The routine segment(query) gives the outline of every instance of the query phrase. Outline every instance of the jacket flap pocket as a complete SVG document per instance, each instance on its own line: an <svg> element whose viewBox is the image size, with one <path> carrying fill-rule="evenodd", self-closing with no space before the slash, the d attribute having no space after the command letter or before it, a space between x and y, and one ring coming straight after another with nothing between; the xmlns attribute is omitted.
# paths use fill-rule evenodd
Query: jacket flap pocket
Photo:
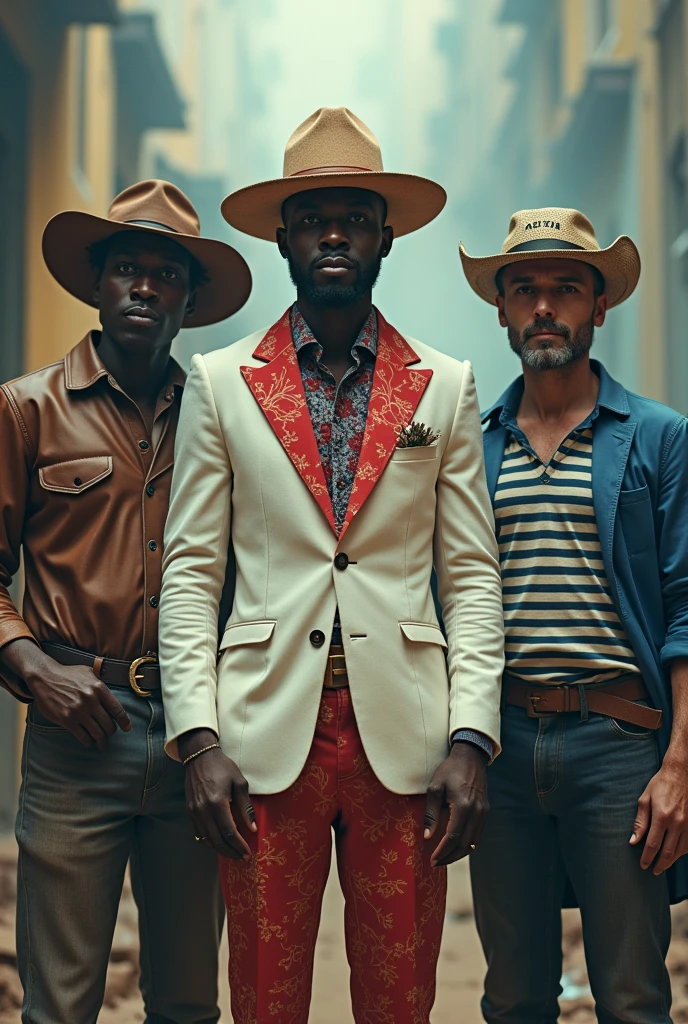
<svg viewBox="0 0 688 1024"><path fill-rule="evenodd" d="M619 494L619 503L624 507L640 503L650 499L650 494L649 487L645 485L641 487L629 490L621 490Z"/></svg>
<svg viewBox="0 0 688 1024"><path fill-rule="evenodd" d="M433 624L414 622L400 622L399 624L402 631L409 640L416 642L423 642L436 644L446 648L447 644L442 632L438 626Z"/></svg>
<svg viewBox="0 0 688 1024"><path fill-rule="evenodd" d="M46 466L39 469L39 480L42 487L46 490L70 494L78 494L94 485L112 473L113 463L112 457L103 455L68 461Z"/></svg>
<svg viewBox="0 0 688 1024"><path fill-rule="evenodd" d="M399 447L394 449L392 456L392 461L397 462L409 462L433 460L437 459L438 445L439 444L435 443L427 446Z"/></svg>
<svg viewBox="0 0 688 1024"><path fill-rule="evenodd" d="M270 639L274 631L276 620L257 620L246 622L237 622L226 627L218 650L222 651L228 648L242 645L262 643Z"/></svg>

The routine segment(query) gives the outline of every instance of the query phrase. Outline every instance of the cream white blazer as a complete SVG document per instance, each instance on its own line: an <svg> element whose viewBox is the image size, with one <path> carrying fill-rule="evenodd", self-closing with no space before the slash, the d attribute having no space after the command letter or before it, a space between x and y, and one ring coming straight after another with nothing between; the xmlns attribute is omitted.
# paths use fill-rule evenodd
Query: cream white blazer
<svg viewBox="0 0 688 1024"><path fill-rule="evenodd" d="M329 647L318 634L328 638L339 606L351 695L362 741L372 768L385 787L398 794L421 794L448 751L449 736L462 727L487 733L499 750L499 708L503 655L503 618L498 554L484 468L480 420L471 367L397 333L379 316L380 336L365 439L345 526L337 537L286 315L275 327L192 361L178 428L171 505L166 529L160 617L160 657L169 754L177 758L177 737L188 730L203 726L217 732L224 752L238 764L255 794L277 793L292 785L303 767L314 735ZM237 575L233 610L223 637L217 635L218 606L223 586L230 534L236 557ZM433 447L396 448L400 427L419 420L441 435ZM447 641L438 627L430 586L432 565L436 568ZM334 558L344 551L349 564L338 570Z"/></svg>

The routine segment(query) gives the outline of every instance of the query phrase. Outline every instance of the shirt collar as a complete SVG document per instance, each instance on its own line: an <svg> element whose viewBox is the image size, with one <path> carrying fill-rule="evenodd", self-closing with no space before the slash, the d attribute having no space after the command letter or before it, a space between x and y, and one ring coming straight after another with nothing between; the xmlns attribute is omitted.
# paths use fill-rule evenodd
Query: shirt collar
<svg viewBox="0 0 688 1024"><path fill-rule="evenodd" d="M600 388L593 418L598 415L600 409L605 409L620 417L630 416L630 408L625 388L610 375L599 361L590 359L592 371L600 378ZM523 375L521 375L508 387L495 404L481 415L482 423L490 422L492 426L497 421L503 426L515 422L524 389Z"/></svg>
<svg viewBox="0 0 688 1024"><path fill-rule="evenodd" d="M104 377L110 379L110 374L98 356L97 348L100 332L91 330L65 357L65 383L68 390L85 390L92 386L100 379ZM170 398L175 387L183 388L187 377L177 361L170 357L166 379L163 389Z"/></svg>
<svg viewBox="0 0 688 1024"><path fill-rule="evenodd" d="M291 310L291 328L294 345L297 354L308 345L316 345L318 359L322 351L322 347L313 334L295 302ZM377 354L378 334L377 310L373 306L369 316L360 331L352 347L352 355L356 348L367 350L375 358Z"/></svg>

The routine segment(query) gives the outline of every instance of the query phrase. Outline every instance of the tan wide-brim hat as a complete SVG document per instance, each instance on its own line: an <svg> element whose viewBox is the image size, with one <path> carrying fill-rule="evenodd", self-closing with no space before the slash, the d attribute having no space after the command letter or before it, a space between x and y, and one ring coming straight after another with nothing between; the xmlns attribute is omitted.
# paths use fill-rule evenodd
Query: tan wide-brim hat
<svg viewBox="0 0 688 1024"><path fill-rule="evenodd" d="M387 202L387 224L393 227L396 237L416 230L433 220L442 211L447 199L444 189L434 181L415 175L384 171L379 143L369 128L346 107L331 108L322 107L299 126L288 141L285 152L283 177L245 187L231 194L222 204L222 214L230 225L250 235L275 242L277 229L283 225L282 206L286 199L300 192L324 188L348 187L364 189L380 194Z"/></svg>
<svg viewBox="0 0 688 1024"><path fill-rule="evenodd" d="M97 306L93 295L97 273L89 258L89 246L118 233L134 230L153 235L165 235L187 250L204 268L208 280L197 287L195 311L185 319L184 327L199 327L222 321L236 312L246 303L252 288L251 273L245 260L234 248L221 241L201 237L199 219L195 209L185 194L173 184L159 180L147 180L128 187L114 199L105 218L78 211L66 211L58 214L49 221L43 233L43 255L50 272L65 289L77 298L93 307Z"/></svg>
<svg viewBox="0 0 688 1024"><path fill-rule="evenodd" d="M629 236L621 236L605 250L600 248L591 222L578 210L563 208L545 208L519 211L512 216L509 227L509 233L499 255L484 257L471 257L462 244L458 247L466 278L475 292L487 302L494 305L497 293L496 274L502 267L525 260L558 258L578 260L596 267L603 277L609 308L618 305L632 294L639 280L641 266L639 252Z"/></svg>

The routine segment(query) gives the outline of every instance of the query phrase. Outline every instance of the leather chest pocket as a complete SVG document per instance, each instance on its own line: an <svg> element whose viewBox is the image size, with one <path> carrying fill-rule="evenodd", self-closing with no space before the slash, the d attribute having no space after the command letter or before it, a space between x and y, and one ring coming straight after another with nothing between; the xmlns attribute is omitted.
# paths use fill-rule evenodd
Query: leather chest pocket
<svg viewBox="0 0 688 1024"><path fill-rule="evenodd" d="M391 458L392 463L411 463L434 460L437 458L438 447L437 443L432 445L401 448L395 448Z"/></svg>
<svg viewBox="0 0 688 1024"><path fill-rule="evenodd" d="M90 488L112 474L113 464L113 457L103 455L90 457L58 463L40 468L38 472L40 484L45 490L67 494L77 495Z"/></svg>

